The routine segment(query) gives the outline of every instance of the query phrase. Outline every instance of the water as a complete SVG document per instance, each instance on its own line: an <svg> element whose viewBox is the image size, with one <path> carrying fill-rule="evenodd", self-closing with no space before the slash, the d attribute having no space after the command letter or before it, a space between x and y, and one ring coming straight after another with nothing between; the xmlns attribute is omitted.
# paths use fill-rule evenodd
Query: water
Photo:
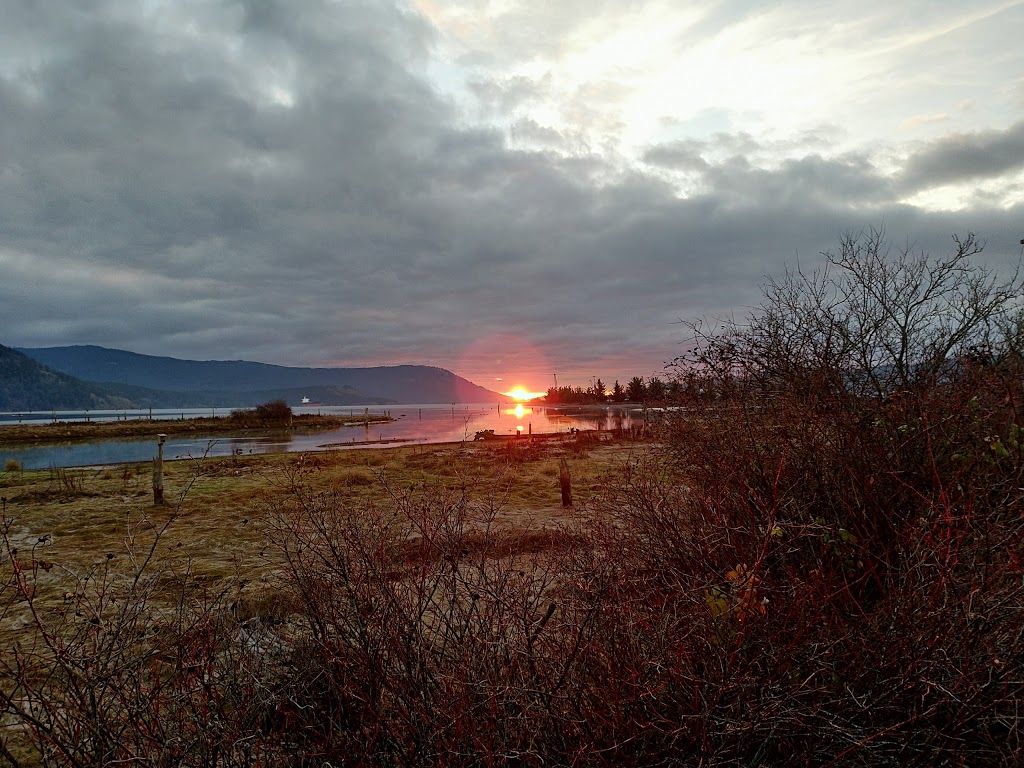
<svg viewBox="0 0 1024 768"><path fill-rule="evenodd" d="M56 444L20 449L0 448L0 468L10 459L17 459L25 469L56 467L89 466L148 461L156 455L156 432L169 434L164 450L165 459L182 459L239 454L254 454L382 447L392 440L404 445L472 440L478 431L493 430L496 435L566 432L572 429L605 429L628 428L642 422L644 416L637 408L615 408L593 410L505 404L429 405L374 406L368 409L371 415L391 414L395 422L353 426L312 434L291 435L269 431L261 435L201 437L175 434L173 419L211 415L211 409L153 411L155 437ZM342 406L320 407L293 407L295 414L316 413L338 415L362 415L367 408ZM112 421L123 418L147 418L149 411L90 412L90 420ZM26 424L29 420L48 422L52 420L52 413L20 414ZM2 414L0 423L18 423L8 414ZM216 415L227 415L232 409L217 409Z"/></svg>

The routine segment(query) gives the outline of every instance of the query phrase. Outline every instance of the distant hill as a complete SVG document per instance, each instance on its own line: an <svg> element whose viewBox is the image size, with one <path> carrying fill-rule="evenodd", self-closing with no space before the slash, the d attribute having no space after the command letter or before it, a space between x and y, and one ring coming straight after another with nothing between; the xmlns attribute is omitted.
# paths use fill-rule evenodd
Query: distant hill
<svg viewBox="0 0 1024 768"><path fill-rule="evenodd" d="M219 391L171 391L154 389L131 384L90 382L52 369L18 350L0 345L0 411L64 410L72 409L109 410L140 408L249 407L281 398L291 405L299 405L304 397L322 405L387 405L397 403L392 399L372 396L348 386L319 386L246 391L229 390Z"/></svg>
<svg viewBox="0 0 1024 768"><path fill-rule="evenodd" d="M0 410L11 411L82 409L116 409L133 407L134 403L128 398L101 385L86 382L60 372L55 371L14 349L0 345Z"/></svg>
<svg viewBox="0 0 1024 768"><path fill-rule="evenodd" d="M235 395L252 394L260 403L267 393L293 390L298 397L307 396L312 400L334 405L328 394L339 396L345 391L358 393L365 399L359 402L390 401L397 403L441 403L498 402L502 396L443 369L430 366L411 365L365 368L297 368L245 361L197 361L145 355L95 346L66 346L62 347L18 349L24 354L54 369L87 381L115 385L128 385L162 391ZM318 394L315 387L332 388Z"/></svg>

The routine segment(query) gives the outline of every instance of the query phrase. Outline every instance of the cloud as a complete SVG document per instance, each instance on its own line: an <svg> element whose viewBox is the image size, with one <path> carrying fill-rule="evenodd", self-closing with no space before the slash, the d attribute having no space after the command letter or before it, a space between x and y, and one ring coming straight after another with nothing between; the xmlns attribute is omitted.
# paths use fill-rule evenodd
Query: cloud
<svg viewBox="0 0 1024 768"><path fill-rule="evenodd" d="M930 143L907 158L902 177L902 185L909 190L920 190L946 184L983 179L993 179L1024 167L1024 121L1020 121L1003 130L990 130L949 136Z"/></svg>
<svg viewBox="0 0 1024 768"><path fill-rule="evenodd" d="M252 359L295 365L424 363L451 367L482 382L531 370L545 387L552 369L567 381L649 375L677 351L679 317L740 311L756 302L760 278L797 256L811 262L844 231L878 223L941 251L953 231L974 229L1000 246L1020 220L1021 206L998 207L982 201L955 213L935 213L896 202L908 178L920 185L962 173L948 139L923 146L898 177L869 147L849 148L849 130L819 121L770 135L751 130L700 132L670 109L673 91L664 91L655 137L644 138L634 159L617 139L629 129L628 78L587 80L546 117L531 111L564 85L559 68L516 67L515 62L572 55L579 40L594 41L628 15L621 3L559 4L541 13L516 3L493 19L472 3L422 8L372 1L127 3L95 1L86 14L74 3L13 4L0 35L0 343L22 346L92 343L178 357ZM976 157L964 169L1009 168L1021 128L964 134ZM488 50L464 42L461 57L480 62L443 82L431 79L450 30L461 40L492 41ZM468 93L486 115L465 108Z"/></svg>
<svg viewBox="0 0 1024 768"><path fill-rule="evenodd" d="M649 147L642 156L644 162L656 167L683 172L693 181L690 186L698 194L718 196L736 206L774 206L785 200L813 200L817 206L831 205L854 210L864 206L877 206L893 200L892 183L874 166L869 157L861 153L848 152L828 157L807 150L811 147L822 145L821 132L810 132L794 141L761 144L748 134L717 133L709 140L690 140L670 142Z"/></svg>
<svg viewBox="0 0 1024 768"><path fill-rule="evenodd" d="M650 164L683 171L706 171L711 167L701 154L704 142L686 141L677 141L655 146L647 149L642 156L643 161Z"/></svg>
<svg viewBox="0 0 1024 768"><path fill-rule="evenodd" d="M550 72L541 78L531 78L520 75L503 79L493 79L480 77L470 78L467 87L482 107L485 114L492 116L502 116L516 113L520 108L549 93L551 79Z"/></svg>
<svg viewBox="0 0 1024 768"><path fill-rule="evenodd" d="M950 119L948 114L944 113L936 113L938 114L920 115L914 115L903 120L900 124L900 128L905 130L918 128L925 125L939 123L945 123Z"/></svg>

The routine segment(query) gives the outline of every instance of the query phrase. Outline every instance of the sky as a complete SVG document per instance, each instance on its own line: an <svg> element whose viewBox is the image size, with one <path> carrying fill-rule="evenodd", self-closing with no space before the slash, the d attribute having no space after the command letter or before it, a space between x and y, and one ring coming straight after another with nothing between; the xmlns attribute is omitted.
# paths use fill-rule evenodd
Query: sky
<svg viewBox="0 0 1024 768"><path fill-rule="evenodd" d="M244 359L295 366L437 365L492 389L578 384L658 374L686 345L686 321L744 315L758 303L764 278L797 263L809 269L846 234L883 226L894 246L947 254L954 234L975 233L986 242L985 264L1007 270L1020 258L1024 223L1024 2L920 0L709 1L328 0L0 0L0 345L28 347L90 344L190 359Z"/></svg>

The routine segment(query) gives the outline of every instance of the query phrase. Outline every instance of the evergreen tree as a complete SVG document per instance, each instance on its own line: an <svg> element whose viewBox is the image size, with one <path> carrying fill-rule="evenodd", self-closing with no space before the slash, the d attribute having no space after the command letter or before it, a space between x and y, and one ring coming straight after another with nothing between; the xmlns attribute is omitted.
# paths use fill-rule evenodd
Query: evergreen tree
<svg viewBox="0 0 1024 768"><path fill-rule="evenodd" d="M652 377L648 380L647 387L647 399L656 402L661 402L665 400L666 394L666 387L664 382L658 377Z"/></svg>
<svg viewBox="0 0 1024 768"><path fill-rule="evenodd" d="M628 400L634 402L641 402L647 399L647 386L642 377L635 376L627 383L626 394Z"/></svg>

